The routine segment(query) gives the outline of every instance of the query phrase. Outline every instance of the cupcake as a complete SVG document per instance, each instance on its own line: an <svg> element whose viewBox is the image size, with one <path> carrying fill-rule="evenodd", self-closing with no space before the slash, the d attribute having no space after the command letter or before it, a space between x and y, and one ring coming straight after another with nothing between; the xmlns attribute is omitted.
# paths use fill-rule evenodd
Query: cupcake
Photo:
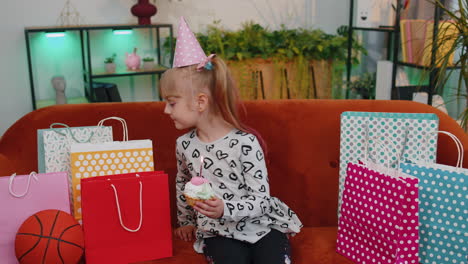
<svg viewBox="0 0 468 264"><path fill-rule="evenodd" d="M186 199L187 204L191 205L189 206L194 206L197 201L202 202L205 200L207 200L215 198L215 196L214 192L209 183L207 179L200 177L194 177L189 181L191 182L186 183L184 191L184 195Z"/></svg>

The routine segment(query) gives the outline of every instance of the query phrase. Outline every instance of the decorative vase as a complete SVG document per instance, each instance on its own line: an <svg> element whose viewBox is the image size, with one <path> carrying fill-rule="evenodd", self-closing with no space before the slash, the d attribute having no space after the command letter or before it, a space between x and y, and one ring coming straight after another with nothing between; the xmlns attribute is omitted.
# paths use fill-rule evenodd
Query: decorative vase
<svg viewBox="0 0 468 264"><path fill-rule="evenodd" d="M116 69L116 64L114 63L105 63L105 67L106 73L115 73Z"/></svg>
<svg viewBox="0 0 468 264"><path fill-rule="evenodd" d="M134 5L131 9L131 13L136 16L138 17L138 24L141 25L147 25L151 24L151 16L155 15L157 12L157 8L153 4L149 3L149 0L138 0L138 3Z"/></svg>

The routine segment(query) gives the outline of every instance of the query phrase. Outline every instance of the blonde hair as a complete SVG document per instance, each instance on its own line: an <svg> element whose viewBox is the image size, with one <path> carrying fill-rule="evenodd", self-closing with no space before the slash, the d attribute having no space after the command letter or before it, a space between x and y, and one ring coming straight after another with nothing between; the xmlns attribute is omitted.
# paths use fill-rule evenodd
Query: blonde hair
<svg viewBox="0 0 468 264"><path fill-rule="evenodd" d="M164 97L173 96L180 96L184 95L193 96L202 92L207 93L210 100L210 111L216 114L220 114L224 120L240 130L246 130L239 119L238 106L240 102L238 90L234 82L228 67L222 59L216 57L212 59L213 69L211 70L203 69L197 72L196 65L178 68L173 68L165 72L162 76L160 83L160 92ZM189 80L191 84L187 86L181 85L176 85L177 81L182 79Z"/></svg>
<svg viewBox="0 0 468 264"><path fill-rule="evenodd" d="M256 136L266 155L266 145L263 139L258 132L251 128L246 126L240 121L238 108L241 106L238 89L226 64L220 57L215 57L211 60L213 65L212 70L203 69L198 72L197 65L168 69L162 76L160 82L160 94L164 97L168 97L172 96L179 97L184 95L189 96L194 96L199 93L207 92L210 102L210 111L215 114L220 114L223 119L239 130L250 133ZM177 81L187 80L191 83L188 85L176 85Z"/></svg>

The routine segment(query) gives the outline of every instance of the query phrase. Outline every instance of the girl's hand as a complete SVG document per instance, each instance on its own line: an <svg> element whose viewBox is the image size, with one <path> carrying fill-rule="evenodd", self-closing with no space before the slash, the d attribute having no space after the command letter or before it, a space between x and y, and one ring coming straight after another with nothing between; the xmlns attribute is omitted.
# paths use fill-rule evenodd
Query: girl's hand
<svg viewBox="0 0 468 264"><path fill-rule="evenodd" d="M174 232L176 237L187 242L191 241L195 238L195 234L196 230L195 226L191 225L188 225L177 228Z"/></svg>
<svg viewBox="0 0 468 264"><path fill-rule="evenodd" d="M214 219L222 217L224 212L224 201L218 198L213 198L215 199L206 200L202 202L196 202L194 209L206 216Z"/></svg>

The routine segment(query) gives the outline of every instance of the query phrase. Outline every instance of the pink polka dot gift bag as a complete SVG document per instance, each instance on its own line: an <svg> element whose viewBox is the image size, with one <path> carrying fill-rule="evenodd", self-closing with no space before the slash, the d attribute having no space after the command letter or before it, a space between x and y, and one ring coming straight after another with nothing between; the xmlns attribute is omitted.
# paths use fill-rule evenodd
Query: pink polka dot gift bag
<svg viewBox="0 0 468 264"><path fill-rule="evenodd" d="M366 165L362 164L349 163L346 170L347 174L344 187L338 228L337 247L337 252L357 263L386 263L405 264L418 263L418 245L419 241L418 224L418 179L391 168L365 161Z"/></svg>

